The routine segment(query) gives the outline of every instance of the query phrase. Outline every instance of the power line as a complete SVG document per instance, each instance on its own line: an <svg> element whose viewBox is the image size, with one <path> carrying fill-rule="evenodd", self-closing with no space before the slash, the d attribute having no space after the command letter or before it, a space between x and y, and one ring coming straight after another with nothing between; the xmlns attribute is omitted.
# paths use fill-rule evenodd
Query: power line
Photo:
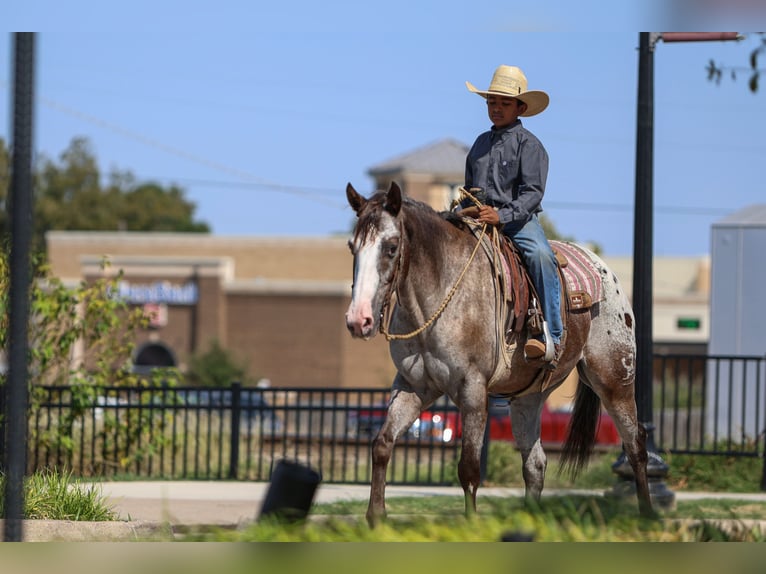
<svg viewBox="0 0 766 574"><path fill-rule="evenodd" d="M634 208L634 204L585 203L546 201L544 206L549 209L556 209L578 211L632 212L633 214ZM664 213L707 216L718 216L731 214L732 210L728 208L708 207L670 206L655 206L655 213Z"/></svg>
<svg viewBox="0 0 766 574"><path fill-rule="evenodd" d="M332 199L341 195L341 190L334 188L275 184L166 176L149 176L130 173L139 182L158 182L190 186L234 190L253 190L266 193L270 192L291 194L322 203L329 206L343 209L347 207L345 201ZM634 208L633 204L545 201L545 210L601 212L612 212L633 213ZM725 216L730 214L734 211L729 208L706 206L685 206L659 205L654 207L656 213L680 215L701 216ZM0 181L7 180L7 177L0 176Z"/></svg>
<svg viewBox="0 0 766 574"><path fill-rule="evenodd" d="M333 200L328 196L337 196L339 191L334 189L283 184L274 182L237 168L201 156L164 143L158 140L72 108L54 100L40 96L40 101L48 107L151 147L218 171L229 174L242 180L238 182L185 178L161 177L141 177L145 181L186 182L187 185L249 189L256 189L298 196L311 201L342 209L346 207L345 202ZM598 212L633 212L635 206L628 204L581 203L547 201L545 206L549 209ZM731 209L707 207L655 206L656 213L669 213L689 215L714 216L731 214ZM4 82L0 81L0 86L5 87Z"/></svg>

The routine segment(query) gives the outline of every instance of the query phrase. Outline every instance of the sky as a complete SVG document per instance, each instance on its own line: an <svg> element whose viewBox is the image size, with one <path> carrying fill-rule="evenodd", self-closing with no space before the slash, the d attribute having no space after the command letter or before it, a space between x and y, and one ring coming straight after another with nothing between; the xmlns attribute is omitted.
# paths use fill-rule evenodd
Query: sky
<svg viewBox="0 0 766 574"><path fill-rule="evenodd" d="M348 181L367 196L375 189L368 169L393 157L449 137L469 145L490 126L483 99L465 89L465 80L485 90L498 64L519 65L529 79L529 89L545 90L552 100L546 112L522 121L546 146L551 161L543 208L561 234L600 245L607 256L629 256L633 249L638 42L641 26L685 24L676 12L658 14L631 2L606 3L545 0L521 8L506 0L351 2L283 0L276 2L174 0L117 2L24 0L3 8L8 30L37 31L34 152L56 160L75 137L86 137L104 175L112 170L131 171L138 180L179 185L196 208L195 217L208 223L216 235L261 236L319 236L349 232L354 220L344 194ZM731 213L765 201L763 159L766 154L766 87L754 95L748 90L746 72L717 84L707 79L706 66L711 59L722 65L745 67L759 36L746 33L742 42L657 43L654 60L654 254L660 256L702 256L710 253L711 225ZM12 32L3 32L0 47L0 137L11 142ZM715 19L718 25L741 25L743 18ZM676 0L679 14L685 1Z"/></svg>

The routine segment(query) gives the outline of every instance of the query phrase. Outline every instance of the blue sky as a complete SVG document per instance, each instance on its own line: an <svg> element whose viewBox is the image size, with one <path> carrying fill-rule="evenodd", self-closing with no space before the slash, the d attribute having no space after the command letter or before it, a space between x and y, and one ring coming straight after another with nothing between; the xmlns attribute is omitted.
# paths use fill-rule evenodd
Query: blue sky
<svg viewBox="0 0 766 574"><path fill-rule="evenodd" d="M221 235L323 235L349 231L353 217L343 192L348 181L365 194L373 190L367 169L392 157L447 137L469 144L489 126L482 99L466 90L464 81L486 88L498 64L518 65L526 72L531 88L548 91L552 103L545 112L524 122L545 144L551 158L544 208L561 233L583 241L599 242L607 255L630 255L633 241L638 26L654 24L653 15L636 10L632 1L598 11L595 2L574 3L551 0L519 9L502 0L451 1L317 2L283 0L270 6L244 1L69 2L50 5L40 0L27 0L4 8L7 28L38 31L35 145L37 152L56 158L76 136L87 137L102 169L130 170L140 179L179 184L197 207L197 215ZM704 69L709 60L745 67L756 36L739 43L658 44L655 57L654 254L692 256L708 254L711 224L731 212L765 201L762 163L766 150L766 89L755 95L748 91L744 72L736 82L709 83ZM10 141L11 33L5 32L0 47L0 135Z"/></svg>

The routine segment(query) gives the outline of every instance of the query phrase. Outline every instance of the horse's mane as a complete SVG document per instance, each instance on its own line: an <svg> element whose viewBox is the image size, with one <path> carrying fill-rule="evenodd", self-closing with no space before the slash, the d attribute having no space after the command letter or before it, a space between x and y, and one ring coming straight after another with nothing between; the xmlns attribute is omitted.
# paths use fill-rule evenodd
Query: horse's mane
<svg viewBox="0 0 766 574"><path fill-rule="evenodd" d="M459 216L450 211L437 211L427 204L409 197L402 197L402 210L404 214L404 225L409 235L422 235L426 237L433 237L448 232L451 226L465 232L469 229ZM371 196L360 213L355 232L355 239L360 239L363 243L368 237L379 226L381 214L385 208L386 198L386 192L379 191ZM450 226L445 226L446 222Z"/></svg>

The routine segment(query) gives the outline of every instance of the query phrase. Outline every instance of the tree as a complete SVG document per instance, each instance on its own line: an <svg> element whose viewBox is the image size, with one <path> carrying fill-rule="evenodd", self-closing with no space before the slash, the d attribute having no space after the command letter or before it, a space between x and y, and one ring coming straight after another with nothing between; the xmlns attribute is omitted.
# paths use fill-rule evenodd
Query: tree
<svg viewBox="0 0 766 574"><path fill-rule="evenodd" d="M209 387L228 387L231 383L236 381L248 386L254 382L247 375L247 368L245 364L239 361L216 340L213 340L206 352L194 354L190 359L188 371L186 375L186 380L193 385Z"/></svg>
<svg viewBox="0 0 766 574"><path fill-rule="evenodd" d="M206 232L210 229L206 223L194 220L195 205L184 198L184 190L174 185L167 188L152 182L138 183L130 171L113 171L109 176L108 183L102 185L102 175L88 141L83 138L75 138L59 157L58 163L42 156L33 169L35 203L34 208L34 243L36 251L45 251L44 234L50 230L104 230ZM7 234L8 224L5 206L9 184L9 150L0 138L0 206L4 208L0 220L0 233Z"/></svg>
<svg viewBox="0 0 766 574"><path fill-rule="evenodd" d="M576 242L575 238L571 236L564 236L559 232L550 218L549 218L543 213L540 217L540 221L546 236L550 240L558 240L563 241ZM587 243L588 248L597 254L601 254L602 250L601 246L595 243L589 242L591 243Z"/></svg>
<svg viewBox="0 0 766 574"><path fill-rule="evenodd" d="M10 153L6 146L4 140L0 137L0 232L5 233L8 228L8 207L7 202L10 185Z"/></svg>
<svg viewBox="0 0 766 574"><path fill-rule="evenodd" d="M760 74L765 70L758 68L758 59L762 54L766 52L766 35L759 33L759 42L757 46L751 50L749 58L749 67L740 66L736 67L716 64L714 60L711 59L706 69L708 73L708 80L717 82L715 83L719 85L724 74L727 72L732 80L736 82L737 76L737 72L747 72L749 75L748 86L751 92L757 93L759 88L759 82Z"/></svg>
<svg viewBox="0 0 766 574"><path fill-rule="evenodd" d="M210 229L207 224L193 221L193 213L196 207L184 199L182 189L173 185L166 189L154 183L149 183L136 186L125 193L121 196L122 208L120 212L122 219L118 224L126 229L133 231L166 231L189 232L206 232Z"/></svg>
<svg viewBox="0 0 766 574"><path fill-rule="evenodd" d="M30 403L30 417L36 416L43 401L50 401L58 393L71 395L71 408L61 411L42 428L31 429L30 441L56 451L59 458L54 464L66 465L75 447L74 434L77 428L82 429L82 415L97 405L104 387L133 387L163 383L172 387L180 380L180 373L175 369L155 370L148 381L133 371L132 359L137 331L147 326L143 311L114 296L121 275L106 277L70 288L51 275L50 268L36 256L34 264L34 281L31 288L30 320L28 326L29 349L28 360L28 379ZM128 420L105 419L97 437L105 445L103 451L116 456L116 465L125 465L143 454L135 445L150 447L159 439L151 434L152 412L127 413ZM7 348L8 334L9 267L6 244L0 251L0 349ZM47 391L42 387L56 385L58 390ZM5 385L5 374L0 373L0 386ZM114 443L116 436L122 437L123 444Z"/></svg>

